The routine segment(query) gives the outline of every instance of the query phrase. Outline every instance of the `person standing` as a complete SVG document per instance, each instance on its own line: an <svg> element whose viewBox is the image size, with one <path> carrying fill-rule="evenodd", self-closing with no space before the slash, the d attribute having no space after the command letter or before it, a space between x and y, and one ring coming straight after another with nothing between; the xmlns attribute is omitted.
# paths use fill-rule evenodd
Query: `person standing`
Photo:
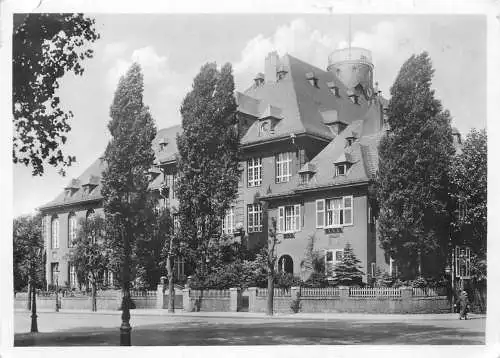
<svg viewBox="0 0 500 358"><path fill-rule="evenodd" d="M463 290L459 298L459 300L460 310L459 317L460 321L463 317L466 321L467 319L467 315L469 307L470 302L469 301L467 292L464 290Z"/></svg>

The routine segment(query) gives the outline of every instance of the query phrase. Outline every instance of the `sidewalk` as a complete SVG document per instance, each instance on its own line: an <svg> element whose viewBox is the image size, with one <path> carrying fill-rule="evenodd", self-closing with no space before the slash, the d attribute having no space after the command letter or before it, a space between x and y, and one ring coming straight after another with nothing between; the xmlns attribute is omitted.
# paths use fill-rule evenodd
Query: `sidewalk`
<svg viewBox="0 0 500 358"><path fill-rule="evenodd" d="M376 314L354 313L276 313L272 316L268 316L264 313L236 312L185 312L181 310L176 310L175 313L170 313L165 309L134 309L130 311L132 317L137 316L195 317L216 318L254 318L308 320L384 320L394 320L398 321L411 320L457 320L458 314L454 313L434 314ZM121 315L121 311L109 310L105 310L94 312L86 310L70 310L60 309L59 314L76 314L99 315ZM470 318L475 319L485 319L487 314L469 314ZM50 309L43 309L36 311L40 313L57 313ZM15 309L14 313L29 313L29 311L22 309Z"/></svg>

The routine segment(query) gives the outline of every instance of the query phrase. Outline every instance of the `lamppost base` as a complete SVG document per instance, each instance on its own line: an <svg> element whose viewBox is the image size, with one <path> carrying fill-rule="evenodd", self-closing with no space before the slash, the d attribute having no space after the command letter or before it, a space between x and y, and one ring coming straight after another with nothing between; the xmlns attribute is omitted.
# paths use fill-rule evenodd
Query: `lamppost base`
<svg viewBox="0 0 500 358"><path fill-rule="evenodd" d="M38 315L34 314L32 315L31 316L31 328L30 332L33 333L38 333L37 320L37 316Z"/></svg>
<svg viewBox="0 0 500 358"><path fill-rule="evenodd" d="M122 324L120 328L120 346L131 346L131 333L132 327L131 329L130 325L124 325Z"/></svg>

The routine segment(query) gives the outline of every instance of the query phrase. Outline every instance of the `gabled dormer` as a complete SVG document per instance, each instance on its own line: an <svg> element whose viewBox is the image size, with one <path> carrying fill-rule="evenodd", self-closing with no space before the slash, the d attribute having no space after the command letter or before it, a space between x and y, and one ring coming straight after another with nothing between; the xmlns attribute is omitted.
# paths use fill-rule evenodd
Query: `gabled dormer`
<svg viewBox="0 0 500 358"><path fill-rule="evenodd" d="M313 71L306 73L306 78L311 85L312 86L316 88L319 88L318 81L318 79L316 75Z"/></svg>
<svg viewBox="0 0 500 358"><path fill-rule="evenodd" d="M158 142L159 148L160 151L164 151L166 148L168 144L168 139L164 137L160 137Z"/></svg>
<svg viewBox="0 0 500 358"><path fill-rule="evenodd" d="M95 175L90 175L90 176L85 183L82 184L82 188L83 188L85 194L89 194L98 186L99 182L99 177Z"/></svg>
<svg viewBox="0 0 500 358"><path fill-rule="evenodd" d="M254 79L254 85L255 87L259 87L263 85L265 80L264 74L260 72L258 73L257 73Z"/></svg>
<svg viewBox="0 0 500 358"><path fill-rule="evenodd" d="M334 109L330 109L330 110L321 111L320 113L322 117L322 121L330 130L334 135L338 135L339 134L347 127L347 123L344 122L339 119L338 115L338 111Z"/></svg>
<svg viewBox="0 0 500 358"><path fill-rule="evenodd" d="M339 87L337 83L333 81L329 82L327 82L327 85L330 91L334 96L339 97L340 97L339 91Z"/></svg>
<svg viewBox="0 0 500 358"><path fill-rule="evenodd" d="M354 160L351 154L347 152L343 152L339 158L334 162L335 169L334 176L342 176L347 175L348 172L354 162Z"/></svg>
<svg viewBox="0 0 500 358"><path fill-rule="evenodd" d="M300 180L300 184L308 184L316 172L316 166L308 161L299 171Z"/></svg>
<svg viewBox="0 0 500 358"><path fill-rule="evenodd" d="M259 117L259 136L270 134L274 134L274 129L278 122L283 119L282 113L282 109L278 107L271 105L267 105L261 113Z"/></svg>
<svg viewBox="0 0 500 358"><path fill-rule="evenodd" d="M79 190L80 186L80 181L77 179L72 179L69 183L64 189L65 189L65 193L66 197L71 197L75 192Z"/></svg>
<svg viewBox="0 0 500 358"><path fill-rule="evenodd" d="M348 132L350 133L346 133L346 138L345 136L346 142L346 147L350 147L359 137L359 133L351 130L351 131Z"/></svg>
<svg viewBox="0 0 500 358"><path fill-rule="evenodd" d="M356 91L352 89L348 89L347 92L347 94L352 103L358 105L359 103L359 95Z"/></svg>

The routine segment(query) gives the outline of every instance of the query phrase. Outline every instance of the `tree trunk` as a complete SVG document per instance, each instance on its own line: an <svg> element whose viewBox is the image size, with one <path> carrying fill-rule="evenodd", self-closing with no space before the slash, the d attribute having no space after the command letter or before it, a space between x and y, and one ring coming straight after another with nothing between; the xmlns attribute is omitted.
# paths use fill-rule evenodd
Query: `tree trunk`
<svg viewBox="0 0 500 358"><path fill-rule="evenodd" d="M124 256L122 266L122 313L121 317L122 321L120 328L120 346L131 346L131 337L130 314L130 275L131 253L131 247L128 229L128 226L126 226L122 233L124 241Z"/></svg>
<svg viewBox="0 0 500 358"><path fill-rule="evenodd" d="M27 279L29 280L28 285L28 294L27 307L31 312L32 291L31 276Z"/></svg>
<svg viewBox="0 0 500 358"><path fill-rule="evenodd" d="M97 310L96 295L97 287L97 283L95 279L96 278L92 278L92 312L96 312Z"/></svg>
<svg viewBox="0 0 500 358"><path fill-rule="evenodd" d="M170 313L174 313L175 309L174 304L175 306L174 278L173 276L172 259L170 252L167 257L167 265L168 287L168 293L169 297L168 302L168 312Z"/></svg>
<svg viewBox="0 0 500 358"><path fill-rule="evenodd" d="M266 315L271 316L273 315L273 311L274 291L274 276L272 270L268 275L268 286L267 304Z"/></svg>

